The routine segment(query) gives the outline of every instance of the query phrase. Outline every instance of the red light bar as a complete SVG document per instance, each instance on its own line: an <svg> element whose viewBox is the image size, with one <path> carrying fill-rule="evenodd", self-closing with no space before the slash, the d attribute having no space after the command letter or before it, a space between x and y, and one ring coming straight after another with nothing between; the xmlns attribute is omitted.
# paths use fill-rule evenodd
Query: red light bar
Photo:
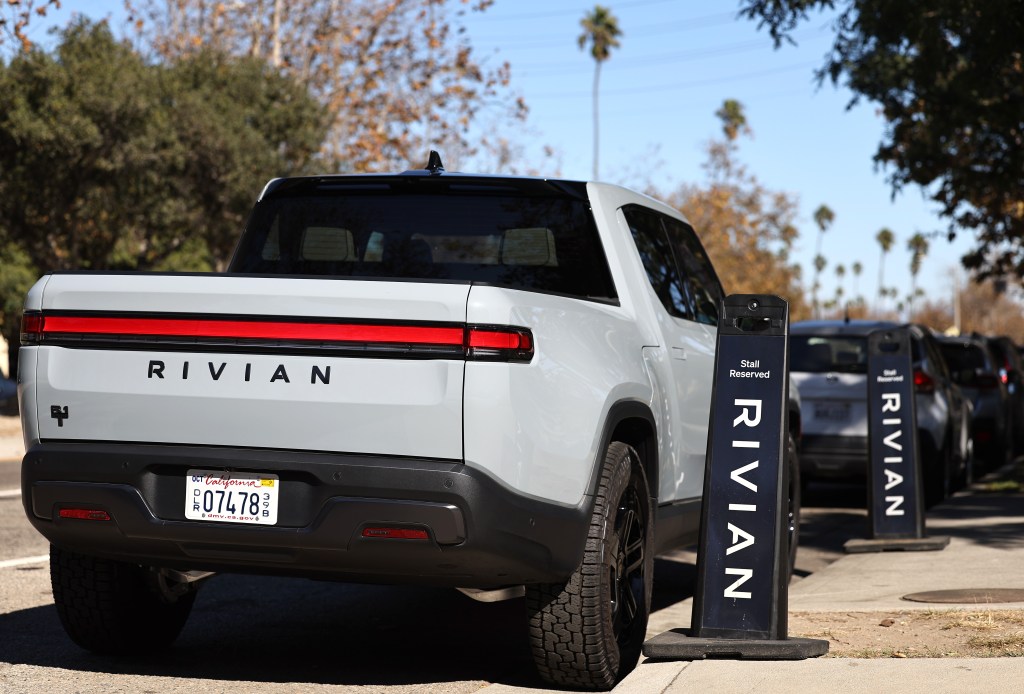
<svg viewBox="0 0 1024 694"><path fill-rule="evenodd" d="M427 531L422 529L400 528L392 527L367 527L361 532L363 538L381 539L429 540L429 535Z"/></svg>
<svg viewBox="0 0 1024 694"><path fill-rule="evenodd" d="M68 334L183 337L294 340L366 343L388 343L461 346L464 334L460 327L439 327L342 323L318 323L265 321L189 319L67 316L47 316L41 330L42 334Z"/></svg>
<svg viewBox="0 0 1024 694"><path fill-rule="evenodd" d="M466 342L467 356L473 359L525 362L531 361L534 351L532 336L528 330L519 328L483 326L472 326L467 329Z"/></svg>
<svg viewBox="0 0 1024 694"><path fill-rule="evenodd" d="M84 520L111 521L110 515L105 511L97 509L75 508L64 508L59 510L59 517L63 518Z"/></svg>
<svg viewBox="0 0 1024 694"><path fill-rule="evenodd" d="M273 342L277 348L356 350L381 356L448 358L464 357L473 360L516 362L530 362L535 350L531 332L525 328L495 325L466 325L459 323L426 324L397 322L379 323L312 320L261 320L246 316L213 318L152 315L92 315L30 312L23 317L22 344L64 344L106 346L117 349L125 339L136 343L152 340L155 348L169 342L180 348L181 343L202 345L204 340L228 340L251 341L235 345L246 349L261 341ZM218 348L221 342L206 344L207 349Z"/></svg>

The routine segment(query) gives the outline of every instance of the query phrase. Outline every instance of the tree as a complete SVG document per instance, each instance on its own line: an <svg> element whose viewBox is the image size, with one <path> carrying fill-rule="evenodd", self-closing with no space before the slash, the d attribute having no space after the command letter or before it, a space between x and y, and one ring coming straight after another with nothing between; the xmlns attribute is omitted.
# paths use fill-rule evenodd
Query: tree
<svg viewBox="0 0 1024 694"><path fill-rule="evenodd" d="M618 21L608 8L596 4L593 10L585 15L581 22L583 31L578 38L578 45L581 50L589 43L591 47L590 52L595 61L595 68L593 86L593 179L597 181L599 174L599 110L598 101L600 72L603 62L609 59L612 49L620 45L618 38L622 33L618 25Z"/></svg>
<svg viewBox="0 0 1024 694"><path fill-rule="evenodd" d="M708 142L706 161L703 166L708 178L707 186L685 185L668 196L658 191L650 191L680 210L694 226L718 273L727 293L770 293L785 297L790 303L790 314L794 320L808 317L809 311L804 299L799 266L790 260L790 253L798 234L795 224L798 203L784 193L769 191L738 162L736 140L739 133L746 130L734 128L736 112L742 114L742 106L737 102L739 109L730 115L722 108L718 113L725 138Z"/></svg>
<svg viewBox="0 0 1024 694"><path fill-rule="evenodd" d="M929 244L924 235L918 232L913 235L908 241L908 249L911 253L910 272L911 270L911 292L907 299L908 311L909 317L913 318L913 302L920 294L916 282L923 258L927 255L929 248Z"/></svg>
<svg viewBox="0 0 1024 694"><path fill-rule="evenodd" d="M879 277L878 286L879 302L881 305L886 294L884 282L884 271L885 259L895 242L895 236L891 230L887 228L882 228L876 235L876 240L879 244L881 249L881 254L879 268Z"/></svg>
<svg viewBox="0 0 1024 694"><path fill-rule="evenodd" d="M38 273L32 266L28 255L16 244L4 238L4 232L0 227L0 333L8 342L8 356L9 378L16 378L18 371L18 338L24 297L36 280Z"/></svg>
<svg viewBox="0 0 1024 694"><path fill-rule="evenodd" d="M851 266L852 273L854 278L854 285L853 290L854 300L858 302L863 302L862 298L859 294L859 279L863 269L862 263L858 261L854 261Z"/></svg>
<svg viewBox="0 0 1024 694"><path fill-rule="evenodd" d="M343 172L401 170L424 163L429 149L445 151L445 163L452 165L458 154L471 157L481 145L477 137L469 137L470 127L486 111L514 120L525 117L526 105L506 92L510 74L508 62L487 70L475 59L468 37L455 23L448 5L482 12L491 0L386 0L281 0L231 3L208 0L129 0L140 29L138 43L166 60L175 60L205 49L236 56L262 59L306 88L325 107L331 128L321 150L327 166ZM508 129L493 127L480 138L488 146L494 134Z"/></svg>
<svg viewBox="0 0 1024 694"><path fill-rule="evenodd" d="M59 0L9 0L5 0L0 8L0 47L6 42L14 42L21 51L29 51L33 45L27 33L28 26L34 17L45 17L49 10L54 9L60 10L61 4Z"/></svg>
<svg viewBox="0 0 1024 694"><path fill-rule="evenodd" d="M15 276L1 279L23 295L25 270L34 278L47 271L66 269L212 270L224 267L256 194L269 178L302 171L322 140L324 125L323 111L300 86L254 59L234 59L203 51L170 65L152 64L112 37L107 25L79 22L66 29L53 55L34 49L0 65L0 253L18 269ZM9 341L16 343L16 316L5 307L0 325Z"/></svg>
<svg viewBox="0 0 1024 694"><path fill-rule="evenodd" d="M1020 55L1024 39L1024 0L932 0L924 7L917 3L882 0L743 0L741 14L767 28L778 47L784 41L792 42L791 32L815 10L839 8L832 51L817 74L819 81L843 82L855 93L851 106L861 98L877 103L888 125L873 159L880 165L890 167L889 181L895 193L909 184L919 184L938 203L950 240L962 231L973 232L976 244L963 260L965 266L980 277L1010 276L1019 281L1024 277L1024 92L1024 61Z"/></svg>
<svg viewBox="0 0 1024 694"><path fill-rule="evenodd" d="M827 261L822 254L822 242L825 233L834 221L835 217L834 213L830 208L825 205L820 205L815 211L813 217L816 224L819 230L817 237L814 264L815 272L814 281L812 287L812 304L815 309L815 317L819 317L817 313L818 307L817 291L820 286L819 278L821 273L827 265Z"/></svg>

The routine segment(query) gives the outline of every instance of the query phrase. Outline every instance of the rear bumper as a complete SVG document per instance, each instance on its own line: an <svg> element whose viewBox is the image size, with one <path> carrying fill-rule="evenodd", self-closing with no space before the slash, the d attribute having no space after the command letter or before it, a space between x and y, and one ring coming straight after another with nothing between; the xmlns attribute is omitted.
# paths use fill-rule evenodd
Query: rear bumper
<svg viewBox="0 0 1024 694"><path fill-rule="evenodd" d="M581 560L589 523L591 498L573 509L518 495L483 473L457 462L268 450L84 442L39 444L28 451L22 465L23 498L28 519L50 542L81 553L181 570L262 573L369 582L428 584L486 588L510 584L558 581L567 577ZM189 468L270 472L281 479L279 522L273 527L185 520L185 473ZM427 530L429 540L363 538L362 528L380 523ZM59 519L58 510L72 505L108 511L111 521Z"/></svg>
<svg viewBox="0 0 1024 694"><path fill-rule="evenodd" d="M866 436L821 436L805 434L802 439L800 452L801 474L805 480L816 479L866 479L868 467L868 440Z"/></svg>

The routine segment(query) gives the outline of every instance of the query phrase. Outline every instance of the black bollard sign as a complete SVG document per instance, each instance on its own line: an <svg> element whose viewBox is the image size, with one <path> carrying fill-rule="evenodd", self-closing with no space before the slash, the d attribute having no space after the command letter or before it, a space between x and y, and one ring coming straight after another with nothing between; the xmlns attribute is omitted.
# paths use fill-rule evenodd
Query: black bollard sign
<svg viewBox="0 0 1024 694"><path fill-rule="evenodd" d="M787 402L788 374L788 304L783 298L766 295L731 295L724 300L719 324L702 511L697 583L690 630L671 630L645 643L644 654L656 658L701 659L711 656L766 659L801 659L826 653L828 641L786 638L789 567L788 538Z"/></svg>
<svg viewBox="0 0 1024 694"><path fill-rule="evenodd" d="M849 552L882 551L892 549L941 549L949 543L949 537L926 538L923 508L923 483L918 445L911 337L906 327L873 331L868 337L867 381L869 452L868 489L871 538L867 540L849 540L844 547Z"/></svg>
<svg viewBox="0 0 1024 694"><path fill-rule="evenodd" d="M876 538L924 537L922 506L915 402L910 337L906 329L874 331L868 337L868 394L870 462L869 496L871 500L872 536Z"/></svg>
<svg viewBox="0 0 1024 694"><path fill-rule="evenodd" d="M703 502L697 591L695 596L692 627L694 636L732 638L780 638L786 631L786 590L777 590L787 554L785 543L786 472L784 462L786 424L788 305L776 297L728 296L724 308L725 319L719 330Z"/></svg>

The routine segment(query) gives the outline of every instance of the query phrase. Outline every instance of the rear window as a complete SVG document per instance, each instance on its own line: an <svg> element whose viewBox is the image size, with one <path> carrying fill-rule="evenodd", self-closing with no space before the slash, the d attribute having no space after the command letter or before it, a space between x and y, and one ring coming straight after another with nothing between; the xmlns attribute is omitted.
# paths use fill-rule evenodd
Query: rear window
<svg viewBox="0 0 1024 694"><path fill-rule="evenodd" d="M983 350L977 345L961 343L940 343L940 349L950 369L955 372L993 371Z"/></svg>
<svg viewBox="0 0 1024 694"><path fill-rule="evenodd" d="M868 339L862 336L816 336L790 335L790 370L802 372L834 372L867 373Z"/></svg>
<svg viewBox="0 0 1024 694"><path fill-rule="evenodd" d="M512 185L478 186L403 181L370 186L312 187L273 195L257 203L228 271L259 274L472 282L600 300L615 300L616 293L588 203L584 197L554 192L538 183L521 189Z"/></svg>

